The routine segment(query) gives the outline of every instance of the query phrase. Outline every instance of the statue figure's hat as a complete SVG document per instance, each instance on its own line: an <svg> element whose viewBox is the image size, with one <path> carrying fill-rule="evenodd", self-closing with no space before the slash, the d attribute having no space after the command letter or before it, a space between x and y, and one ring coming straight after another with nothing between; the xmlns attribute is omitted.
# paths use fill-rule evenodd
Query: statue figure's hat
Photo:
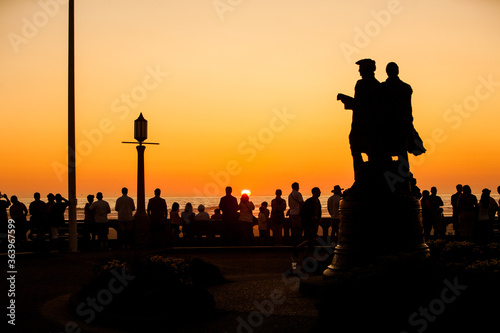
<svg viewBox="0 0 500 333"><path fill-rule="evenodd" d="M368 59L362 59L357 61L356 64L358 65L366 68L375 71L376 68L375 61L371 59L367 58Z"/></svg>

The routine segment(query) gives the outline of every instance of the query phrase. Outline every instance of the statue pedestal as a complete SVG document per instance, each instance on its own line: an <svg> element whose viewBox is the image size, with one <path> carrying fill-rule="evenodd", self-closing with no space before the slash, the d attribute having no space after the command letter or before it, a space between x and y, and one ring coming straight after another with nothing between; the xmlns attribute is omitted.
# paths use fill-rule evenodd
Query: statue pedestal
<svg viewBox="0 0 500 333"><path fill-rule="evenodd" d="M412 254L424 258L429 257L429 250L423 239L422 217L420 202L410 194L410 191L390 191L381 173L370 173L370 180L356 186L348 192L344 199L340 203L340 214L339 241L334 251L334 257L331 265L322 273L326 278L341 272L369 264L374 261L377 257L403 254Z"/></svg>

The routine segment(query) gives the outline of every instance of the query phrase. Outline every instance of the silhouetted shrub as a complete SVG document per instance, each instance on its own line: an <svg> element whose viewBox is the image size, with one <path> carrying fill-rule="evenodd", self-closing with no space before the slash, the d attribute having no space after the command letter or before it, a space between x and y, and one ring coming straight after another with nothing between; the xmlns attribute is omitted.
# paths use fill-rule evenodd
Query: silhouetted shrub
<svg viewBox="0 0 500 333"><path fill-rule="evenodd" d="M215 310L215 302L213 297L204 287L225 281L217 267L198 259L194 259L190 262L180 258L164 257L158 255L141 258L115 258L99 263L96 267L96 276L88 285L84 285L80 291L71 297L70 305L74 313L83 320L90 324L95 323L105 326L120 327L129 329L138 327L142 330L156 326L181 327L187 323L195 322L211 316Z"/></svg>

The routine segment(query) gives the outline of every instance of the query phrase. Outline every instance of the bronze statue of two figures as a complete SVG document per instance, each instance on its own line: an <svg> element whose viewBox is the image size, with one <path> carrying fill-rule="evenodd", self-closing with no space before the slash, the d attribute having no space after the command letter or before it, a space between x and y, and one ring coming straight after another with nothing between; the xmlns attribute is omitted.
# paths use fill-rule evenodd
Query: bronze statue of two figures
<svg viewBox="0 0 500 333"><path fill-rule="evenodd" d="M339 93L337 99L343 102L346 109L353 110L352 125L349 139L353 160L355 179L353 186L345 191L340 206L339 240L335 248L333 262L323 274L329 277L337 273L370 263L376 258L387 255L395 255L399 253L414 254L419 257L427 257L429 252L423 238L421 207L419 200L420 191L409 169L408 153L419 155L425 152L422 141L414 128L411 102L412 88L398 78L399 70L395 63L389 63L386 70L388 75L387 81L380 83L375 77L375 61L367 58L357 62L362 79L356 82L354 98ZM362 153L368 155L368 161L363 162Z"/></svg>
<svg viewBox="0 0 500 333"><path fill-rule="evenodd" d="M388 77L386 81L381 83L375 78L375 61L368 59L362 59L356 63L359 67L359 71L362 78L356 83L354 97L338 94L337 99L343 102L345 109L352 109L352 122L349 140L353 161L355 181L350 193L359 190L363 193L363 187L369 187L371 191L375 185L377 192L383 191L394 193L411 192L411 182L412 176L409 171L408 152L418 156L425 152L422 141L413 126L413 121L411 100L412 90L411 86L399 79L399 67L393 62L388 64L386 70ZM362 152L368 156L368 163L363 163Z"/></svg>

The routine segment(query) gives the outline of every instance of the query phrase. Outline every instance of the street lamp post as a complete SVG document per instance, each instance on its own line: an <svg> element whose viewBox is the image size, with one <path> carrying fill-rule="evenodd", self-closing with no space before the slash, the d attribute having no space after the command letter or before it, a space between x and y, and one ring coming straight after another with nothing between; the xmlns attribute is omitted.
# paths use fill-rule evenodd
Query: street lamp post
<svg viewBox="0 0 500 333"><path fill-rule="evenodd" d="M69 208L69 252L77 252L78 248L77 239L76 192L76 170L75 133L75 75L74 52L74 0L69 0L69 7L68 32L68 186Z"/></svg>
<svg viewBox="0 0 500 333"><path fill-rule="evenodd" d="M138 153L137 176L137 203L136 212L134 216L134 235L135 239L134 242L136 246L146 244L148 240L149 230L149 221L145 206L145 188L144 165L144 158L145 144L152 144L157 145L160 143L154 143L144 142L147 138L147 121L142 114L134 121L134 137L138 142L123 142L121 143L134 144L140 143L136 148Z"/></svg>

